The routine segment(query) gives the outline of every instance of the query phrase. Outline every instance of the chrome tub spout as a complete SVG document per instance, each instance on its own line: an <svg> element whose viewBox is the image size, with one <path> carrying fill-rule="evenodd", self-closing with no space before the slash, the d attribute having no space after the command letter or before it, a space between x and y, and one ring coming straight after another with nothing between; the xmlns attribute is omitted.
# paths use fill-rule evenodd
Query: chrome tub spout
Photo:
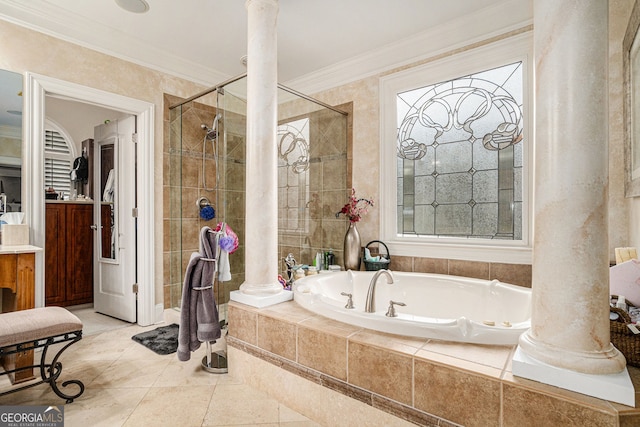
<svg viewBox="0 0 640 427"><path fill-rule="evenodd" d="M376 285L378 278L382 275L386 275L388 284L394 283L393 276L390 271L385 269L381 269L376 272L372 278L368 290L366 300L365 308L365 312L370 313L375 313L375 291Z"/></svg>

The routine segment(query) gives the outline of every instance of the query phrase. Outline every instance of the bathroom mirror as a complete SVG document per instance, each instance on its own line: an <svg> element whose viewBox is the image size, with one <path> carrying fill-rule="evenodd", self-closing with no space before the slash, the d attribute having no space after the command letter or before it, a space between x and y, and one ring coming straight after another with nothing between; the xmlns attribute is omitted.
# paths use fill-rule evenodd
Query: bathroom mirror
<svg viewBox="0 0 640 427"><path fill-rule="evenodd" d="M6 194L6 204L0 207L0 211L15 212L22 211L21 177L22 157L22 142L23 78L21 74L0 69L0 193Z"/></svg>
<svg viewBox="0 0 640 427"><path fill-rule="evenodd" d="M640 25L640 3L636 2L632 12L623 42L623 68L625 85L624 92L624 118L625 142L625 197L640 197L640 37L637 32Z"/></svg>

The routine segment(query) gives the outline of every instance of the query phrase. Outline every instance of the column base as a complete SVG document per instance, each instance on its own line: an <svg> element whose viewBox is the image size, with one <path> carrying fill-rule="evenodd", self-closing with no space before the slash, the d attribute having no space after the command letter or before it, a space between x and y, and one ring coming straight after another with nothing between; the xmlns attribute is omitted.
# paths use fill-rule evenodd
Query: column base
<svg viewBox="0 0 640 427"><path fill-rule="evenodd" d="M246 294L257 295L271 295L279 293L283 290L283 286L278 282L269 283L263 284L255 284L246 282L241 285L239 289L242 293Z"/></svg>
<svg viewBox="0 0 640 427"><path fill-rule="evenodd" d="M635 407L635 390L626 368L621 372L613 374L587 374L556 367L540 361L528 355L518 345L512 363L512 372L514 376L521 377L591 396Z"/></svg>
<svg viewBox="0 0 640 427"><path fill-rule="evenodd" d="M604 375L615 374L623 371L626 367L626 360L623 354L610 343L608 346L600 351L586 351L570 350L566 348L561 348L541 341L535 338L530 334L531 329L521 335L519 341L519 345L523 352L529 356L537 360L555 367L586 374L597 375Z"/></svg>
<svg viewBox="0 0 640 427"><path fill-rule="evenodd" d="M248 294L241 291L230 291L230 299L233 301L248 305L257 308L261 308L273 305L292 300L294 292L282 289L279 293L265 294Z"/></svg>

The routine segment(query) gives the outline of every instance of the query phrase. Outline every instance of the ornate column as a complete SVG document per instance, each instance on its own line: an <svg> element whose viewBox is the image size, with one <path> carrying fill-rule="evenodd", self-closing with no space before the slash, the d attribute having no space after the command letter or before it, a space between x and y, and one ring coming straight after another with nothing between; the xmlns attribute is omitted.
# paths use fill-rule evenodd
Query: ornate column
<svg viewBox="0 0 640 427"><path fill-rule="evenodd" d="M245 281L240 288L241 293L252 295L270 295L284 291L277 279L278 272L277 199L277 147L276 143L277 121L277 24L278 0L247 0L245 5L248 13L247 112L246 193Z"/></svg>
<svg viewBox="0 0 640 427"><path fill-rule="evenodd" d="M592 376L626 374L624 357L610 342L608 309L609 269L607 221L608 185L608 2L600 0L576 0L559 2L555 0L535 0L534 5L534 55L536 71L535 225L533 263L533 297L531 330L521 336L513 367L514 374L596 396L612 399L573 386L581 382L575 377L563 381L563 369Z"/></svg>

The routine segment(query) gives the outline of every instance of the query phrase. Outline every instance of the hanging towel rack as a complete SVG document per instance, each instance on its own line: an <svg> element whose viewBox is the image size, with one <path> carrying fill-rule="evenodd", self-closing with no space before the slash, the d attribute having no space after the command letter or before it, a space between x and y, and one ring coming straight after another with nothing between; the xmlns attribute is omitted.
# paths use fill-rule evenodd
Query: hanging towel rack
<svg viewBox="0 0 640 427"><path fill-rule="evenodd" d="M202 368L208 372L221 374L228 372L228 367L226 355L225 351L212 352L211 347L211 341L205 342L206 350L206 355L202 361ZM216 259L202 258L202 260L214 262L216 263L213 281L215 283L218 269L217 266L217 261L220 255L221 250L218 243L219 237L225 233L226 223L223 222L220 231L208 230L208 232L214 234L216 237ZM214 287L212 282L212 285L202 289L208 289ZM215 360L212 358L215 354Z"/></svg>

